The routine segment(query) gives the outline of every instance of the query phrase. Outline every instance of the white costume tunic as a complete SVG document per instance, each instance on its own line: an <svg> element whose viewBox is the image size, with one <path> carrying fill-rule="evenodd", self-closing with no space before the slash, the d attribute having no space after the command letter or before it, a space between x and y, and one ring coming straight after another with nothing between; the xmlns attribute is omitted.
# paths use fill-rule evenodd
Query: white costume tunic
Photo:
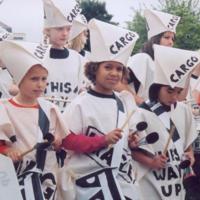
<svg viewBox="0 0 200 200"><path fill-rule="evenodd" d="M197 136L195 129L195 125L194 120L192 116L191 110L185 104L181 103L177 103L176 107L170 111L168 113L160 103L145 102L147 104L143 104L140 109L142 116L143 120L148 123L147 133L156 131L159 135L159 140L147 148L145 149L152 151L156 154L161 154L163 151L168 139L169 135L169 131L172 125L175 125L175 130L171 141L170 142L167 153L168 160L165 168L160 170L155 170L147 169L145 174L139 182L144 199L153 200L173 200L184 200L185 192L182 183L183 173L179 166L182 156L184 152L191 144Z"/></svg>
<svg viewBox="0 0 200 200"><path fill-rule="evenodd" d="M61 115L55 105L47 101L40 98L39 101L39 105L42 109L41 110L35 107L32 108L28 107L23 107L15 103L5 100L2 102L10 122L11 127L5 128L6 127L0 128L0 140L5 140L9 146L18 148L22 153L30 149L37 143L43 141L43 137L44 133L43 129L56 137L56 135L64 136L67 130L63 124L61 117ZM34 150L24 156L22 161L16 164L16 171L21 189L22 195L25 200L41 200L45 199L51 200L56 199L56 192L57 188L56 179L56 174L58 169L58 165L57 160L59 158L55 151L51 150L47 151L46 150L38 151ZM46 120L39 120L39 113L42 110ZM36 156L37 152L45 157ZM39 179L35 178L39 174ZM42 123L41 127L38 123ZM45 130L46 126L48 130ZM40 185L42 185L42 191Z"/></svg>
<svg viewBox="0 0 200 200"><path fill-rule="evenodd" d="M50 58L46 60L45 66L49 67L48 68L49 75L48 76L48 84L45 92L45 96L47 96L53 99L54 98L62 99L71 101L73 98L77 96L79 91L82 86L83 76L83 59L81 55L75 51L74 50L66 49L62 50L58 49L51 49L50 52ZM58 101L54 100L56 101L51 101L58 105L61 111L64 111L65 106L66 108L67 103L63 101Z"/></svg>
<svg viewBox="0 0 200 200"><path fill-rule="evenodd" d="M135 91L137 95L141 97L145 100L149 99L148 98L148 93L150 85L153 83L154 77L154 72L155 66L154 62L150 56L148 54L144 53L138 53L129 58L127 66L132 71L136 78L139 82L139 88L136 88L136 85L134 84L134 80L129 80L131 81L130 85L133 90L134 91Z"/></svg>
<svg viewBox="0 0 200 200"><path fill-rule="evenodd" d="M67 164L68 171L71 171L75 179L76 184L75 188L77 200L88 199L123 200L128 199L132 200L140 199L134 183L135 181L132 162L131 152L128 146L128 138L129 130L136 130L135 125L132 120L135 118L134 114L130 121L128 126L126 126L122 134L124 136L116 144L110 147L104 148L92 153L88 154L71 153L69 160ZM127 109L130 113L135 108L135 105L132 100L131 96L125 92L124 93L109 95L103 95L91 90L88 92L82 92L67 108L64 113L64 119L69 122L69 130L76 134L84 134L88 136L99 135L104 135L117 127L121 127L127 118Z"/></svg>
<svg viewBox="0 0 200 200"><path fill-rule="evenodd" d="M10 129L10 132L12 132L11 125L10 121L7 115L7 113L2 103L0 103L0 111L1 115L0 120L0 129L1 133L0 131L1 138L2 140L6 140L7 138L7 137L6 135L4 139L3 137L4 133L2 132L8 129Z"/></svg>
<svg viewBox="0 0 200 200"><path fill-rule="evenodd" d="M7 70L8 69L1 69L0 67L0 98L7 98L11 97L11 96L8 91L9 91L9 87L13 84L13 82L12 78Z"/></svg>

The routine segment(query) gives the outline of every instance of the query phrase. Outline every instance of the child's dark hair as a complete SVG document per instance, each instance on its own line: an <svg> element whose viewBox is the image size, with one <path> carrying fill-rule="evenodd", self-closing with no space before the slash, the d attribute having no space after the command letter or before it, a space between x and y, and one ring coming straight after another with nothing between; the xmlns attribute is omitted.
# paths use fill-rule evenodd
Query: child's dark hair
<svg viewBox="0 0 200 200"><path fill-rule="evenodd" d="M146 53L151 56L151 57L154 61L154 55L153 44L160 44L160 41L165 32L161 33L152 37L146 42L144 44L140 51L141 52Z"/></svg>
<svg viewBox="0 0 200 200"><path fill-rule="evenodd" d="M149 54L154 61L154 55L153 44L160 44L161 39L166 32L163 32L159 34L154 36L151 38L145 43L144 44L140 51L141 52ZM174 36L174 40L175 42L175 38Z"/></svg>
<svg viewBox="0 0 200 200"><path fill-rule="evenodd" d="M89 62L85 64L84 69L84 73L87 78L94 84L95 84L96 80L96 73L101 63L104 63L102 62ZM128 73L128 71L126 67L123 67L123 75L122 79L125 79L123 78L127 79Z"/></svg>
<svg viewBox="0 0 200 200"><path fill-rule="evenodd" d="M155 102L159 101L158 100L158 98L161 87L165 86L166 85L154 83L150 86L149 91L149 97L150 101Z"/></svg>

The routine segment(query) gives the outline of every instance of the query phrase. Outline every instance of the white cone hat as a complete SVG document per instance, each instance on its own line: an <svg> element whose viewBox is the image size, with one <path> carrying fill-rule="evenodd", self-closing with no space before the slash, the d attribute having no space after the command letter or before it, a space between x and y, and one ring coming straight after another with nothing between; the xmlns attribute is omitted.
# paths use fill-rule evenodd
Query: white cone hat
<svg viewBox="0 0 200 200"><path fill-rule="evenodd" d="M88 29L87 20L84 15L80 14L74 19L74 20L72 24L72 27L70 32L69 41L73 40L76 37L85 30L87 30Z"/></svg>
<svg viewBox="0 0 200 200"><path fill-rule="evenodd" d="M33 43L21 41L6 40L1 42L0 43L0 58L5 65L8 70L11 74L16 84L20 83L24 76L33 65L39 64L43 66L43 67L47 69L43 64L45 59L49 56L49 52L50 46L48 45L42 45L37 43Z"/></svg>
<svg viewBox="0 0 200 200"><path fill-rule="evenodd" d="M44 10L44 27L46 28L59 27L71 25L73 21L81 11L81 9L78 3L74 0L43 0Z"/></svg>
<svg viewBox="0 0 200 200"><path fill-rule="evenodd" d="M137 33L130 31L114 25L101 21L94 19L93 19L89 21L88 25L90 33L91 51L91 52L89 60L94 62L109 61L116 61L121 63L126 66L129 56L130 56L136 41L139 37Z"/></svg>
<svg viewBox="0 0 200 200"><path fill-rule="evenodd" d="M180 20L180 18L181 17L170 14L158 11L147 9L144 11L144 15L146 19L148 28L148 39L149 39L154 36L164 32L168 31L176 33L176 28Z"/></svg>
<svg viewBox="0 0 200 200"><path fill-rule="evenodd" d="M158 83L166 85L170 85L172 88L177 87L183 88L185 87L191 72L200 62L200 56L197 52L193 51L185 50L169 47L158 45L154 45L155 65L155 70L154 83Z"/></svg>

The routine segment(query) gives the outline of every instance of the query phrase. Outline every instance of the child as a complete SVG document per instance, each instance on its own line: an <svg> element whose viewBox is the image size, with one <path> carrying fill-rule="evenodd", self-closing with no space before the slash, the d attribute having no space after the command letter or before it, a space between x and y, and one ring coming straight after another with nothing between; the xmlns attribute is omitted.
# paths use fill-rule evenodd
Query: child
<svg viewBox="0 0 200 200"><path fill-rule="evenodd" d="M1 143L4 146L1 152L11 158L15 164L16 172L18 177L23 199L33 199L42 200L46 199L51 200L56 199L56 172L57 168L56 155L56 151L47 151L44 149L37 149L23 156L23 153L32 148L35 144L43 142L45 137L47 140L49 136L55 138L54 142L58 145L62 138L66 134L66 129L62 122L58 109L51 103L43 99L38 99L44 91L46 86L48 72L46 67L44 67L43 63L49 52L49 48L48 45L42 45L25 42L9 41L4 41L0 43L0 58L5 64L12 75L19 88L19 92L14 98L5 100L0 102L4 108L11 124L11 128L4 126L0 128L0 137ZM6 114L0 111L0 116L4 115Z"/></svg>
<svg viewBox="0 0 200 200"><path fill-rule="evenodd" d="M128 145L129 130L131 132L136 130L135 124L132 124L133 116L123 128L122 125L127 119L128 113L135 109L135 105L127 92L118 94L113 91L114 87L122 78L125 72L125 66L134 44L138 37L137 34L107 23L92 19L89 23L89 28L91 40L91 53L90 62L85 65L85 74L90 81L93 82L93 88L86 92L81 93L66 109L64 113L64 119L69 122L69 128L72 134L77 135L87 136L89 139L81 144L86 147L78 149L80 141L75 140L71 142L64 140L62 146L75 151L70 152L66 170L71 171L72 176L75 180L75 194L74 199L124 199L140 199L134 183L133 168L132 163L131 152L129 146L133 147L135 144L131 138ZM98 137L103 138L94 144L93 138Z"/></svg>
<svg viewBox="0 0 200 200"><path fill-rule="evenodd" d="M179 166L184 155L190 162L190 166L192 166L194 162L193 152L191 146L192 143L197 136L193 117L190 108L186 105L178 101L179 94L183 89L187 81L187 79L190 73L200 61L200 57L194 52L156 45L154 45L155 61L156 64L154 82L150 87L149 92L149 100L142 104L140 110L142 117L149 125L146 131L156 131L159 135L159 141L145 149L140 148L133 153L134 158L141 164L140 170L145 165L146 172L139 182L144 199L155 200L165 200L170 199L183 200L185 197L185 192L182 184L183 178L183 173ZM149 150L153 151L155 155L148 156L147 151ZM167 146L168 140L169 142L169 146Z"/></svg>
<svg viewBox="0 0 200 200"><path fill-rule="evenodd" d="M68 44L68 48L73 49L79 53L83 56L85 57L86 55L86 51L84 51L84 48L88 38L87 21L87 20L84 15L80 14L74 19L72 26L69 38Z"/></svg>
<svg viewBox="0 0 200 200"><path fill-rule="evenodd" d="M134 93L135 99L138 105L148 99L148 92L149 88L153 81L154 72L155 66L153 61L154 59L154 55L153 44L157 44L165 46L170 46L171 48L174 44L176 32L176 28L180 20L180 17L168 13L152 10L147 9L144 11L144 15L147 22L148 40L143 46L140 53L133 55L129 60L127 65L129 70L128 88Z"/></svg>
<svg viewBox="0 0 200 200"><path fill-rule="evenodd" d="M60 110L63 111L67 104L69 102L76 96L77 96L81 87L83 76L83 59L81 55L74 50L66 49L65 46L69 38L71 27L73 21L81 11L79 5L73 0L69 1L63 0L61 1L43 0L44 4L44 32L52 46L49 59L46 60L46 66L48 66L49 74L48 80L48 84L44 95L48 97L59 106Z"/></svg>

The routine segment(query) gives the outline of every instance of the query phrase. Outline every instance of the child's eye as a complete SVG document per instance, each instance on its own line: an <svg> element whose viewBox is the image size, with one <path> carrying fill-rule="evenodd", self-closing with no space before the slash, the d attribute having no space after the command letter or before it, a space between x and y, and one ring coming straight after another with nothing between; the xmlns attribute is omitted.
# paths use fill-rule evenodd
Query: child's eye
<svg viewBox="0 0 200 200"><path fill-rule="evenodd" d="M177 92L179 95L182 91L182 89Z"/></svg>
<svg viewBox="0 0 200 200"><path fill-rule="evenodd" d="M172 41L175 41L175 38L173 36L172 38L169 36L164 36L163 38L167 40L172 39Z"/></svg>
<svg viewBox="0 0 200 200"><path fill-rule="evenodd" d="M111 69L111 66L109 65L105 65L105 69Z"/></svg>
<svg viewBox="0 0 200 200"><path fill-rule="evenodd" d="M58 31L60 31L64 28L61 27L56 28Z"/></svg>
<svg viewBox="0 0 200 200"><path fill-rule="evenodd" d="M175 90L169 89L166 91L170 94L172 94L174 91Z"/></svg>
<svg viewBox="0 0 200 200"><path fill-rule="evenodd" d="M164 36L164 38L168 40L169 39L171 38L168 36Z"/></svg>
<svg viewBox="0 0 200 200"><path fill-rule="evenodd" d="M47 79L47 77L43 77L42 80L42 81L46 81Z"/></svg>
<svg viewBox="0 0 200 200"><path fill-rule="evenodd" d="M31 80L33 81L37 81L38 79L38 77L32 77Z"/></svg>
<svg viewBox="0 0 200 200"><path fill-rule="evenodd" d="M120 72L124 71L123 70L123 67L119 66L118 68L117 66L117 71Z"/></svg>

